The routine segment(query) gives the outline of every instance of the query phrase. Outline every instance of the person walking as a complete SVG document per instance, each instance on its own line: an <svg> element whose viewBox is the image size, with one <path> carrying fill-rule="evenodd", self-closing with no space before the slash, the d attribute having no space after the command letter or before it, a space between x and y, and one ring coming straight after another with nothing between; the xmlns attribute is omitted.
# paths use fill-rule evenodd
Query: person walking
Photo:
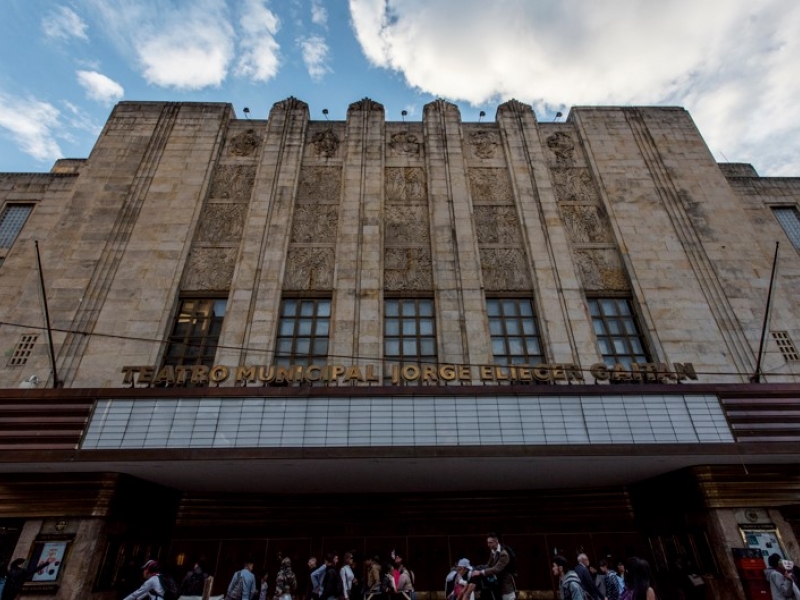
<svg viewBox="0 0 800 600"><path fill-rule="evenodd" d="M558 578L561 595L562 600L584 600L584 591L579 578L575 570L567 570L568 562L565 557L558 555L552 559L552 572L555 577Z"/></svg>
<svg viewBox="0 0 800 600"><path fill-rule="evenodd" d="M252 600L255 596L257 592L256 581L253 571L254 562L248 558L244 563L243 568L235 573L232 578L227 589L225 600Z"/></svg>
<svg viewBox="0 0 800 600"><path fill-rule="evenodd" d="M781 563L781 557L776 552L768 557L768 563L769 567L765 570L765 575L769 583L771 596L771 600L794 600L794 582L791 572L787 572L783 567Z"/></svg>
<svg viewBox="0 0 800 600"><path fill-rule="evenodd" d="M15 600L19 593L21 592L25 582L32 578L35 573L40 570L54 560L48 559L44 561L40 561L36 566L32 565L24 568L25 559L21 558L17 558L11 562L6 573L6 580L2 592L1 600Z"/></svg>
<svg viewBox="0 0 800 600"><path fill-rule="evenodd" d="M649 564L646 560L635 557L628 558L626 569L626 588L619 600L656 600L656 595L654 590L651 586L651 573Z"/></svg>
<svg viewBox="0 0 800 600"><path fill-rule="evenodd" d="M490 557L486 567L482 569L476 569L472 571L472 577L496 577L498 581L502 600L515 600L516 595L516 591L514 578L510 568L511 559L509 553L502 546L499 541L499 537L494 533L490 533L487 537L487 545L490 550ZM483 586L475 586L480 590Z"/></svg>
<svg viewBox="0 0 800 600"><path fill-rule="evenodd" d="M291 567L291 560L288 556L281 560L281 567L276 578L276 584L274 596L274 600L292 600L295 591L297 587L296 577Z"/></svg>
<svg viewBox="0 0 800 600"><path fill-rule="evenodd" d="M152 596L164 597L165 592L159 577L159 564L157 560L150 559L142 567L142 577L144 580L143 584L136 590L124 598L124 600L139 600L145 598L149 598Z"/></svg>

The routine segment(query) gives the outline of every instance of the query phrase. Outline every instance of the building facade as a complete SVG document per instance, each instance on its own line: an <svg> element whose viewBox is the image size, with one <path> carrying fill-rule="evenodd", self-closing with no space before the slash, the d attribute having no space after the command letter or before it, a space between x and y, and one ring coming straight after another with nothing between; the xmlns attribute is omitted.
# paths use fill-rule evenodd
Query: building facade
<svg viewBox="0 0 800 600"><path fill-rule="evenodd" d="M425 106L422 122L387 122L382 105L367 98L349 105L346 122L311 121L307 104L290 97L274 105L267 120L237 119L230 104L123 102L115 107L88 160L59 160L49 173L0 175L0 487L0 558L58 556L59 567L36 573L24 592L58 598L112 598L138 576L135 566L156 555L180 571L204 557L220 591L246 555L274 575L278 552L304 566L307 556L352 549L362 556L396 550L408 558L422 593L438 593L450 565L466 554L476 565L486 560L485 533L498 530L520 558L519 588L527 598L551 598L550 555L586 551L594 560L640 555L650 560L666 598L686 580L681 561L703 576L708 598L749 598L751 583L738 572L732 549L749 547L799 560L800 459L800 178L761 178L749 164L717 164L685 109L668 107L577 107L564 122L538 123L530 106L514 101L500 105L494 123L462 123L457 106L439 99Z"/></svg>

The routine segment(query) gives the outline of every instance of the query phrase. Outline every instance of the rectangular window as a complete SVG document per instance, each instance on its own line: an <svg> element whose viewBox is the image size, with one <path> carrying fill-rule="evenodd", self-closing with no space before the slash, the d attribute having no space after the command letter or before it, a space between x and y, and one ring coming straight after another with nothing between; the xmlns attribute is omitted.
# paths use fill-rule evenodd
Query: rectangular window
<svg viewBox="0 0 800 600"><path fill-rule="evenodd" d="M386 299L384 306L384 357L387 362L404 363L420 363L435 364L437 359L435 317L434 310L434 301L430 299L419 299L405 298L401 299Z"/></svg>
<svg viewBox="0 0 800 600"><path fill-rule="evenodd" d="M588 301L594 329L604 362L609 365L620 363L628 367L633 362L639 363L650 362L641 334L637 325L631 301L627 298L589 298Z"/></svg>
<svg viewBox="0 0 800 600"><path fill-rule="evenodd" d="M213 366L227 303L226 299L204 298L187 298L181 300L172 333L169 338L169 343L164 361L164 365L204 365L209 367Z"/></svg>
<svg viewBox="0 0 800 600"><path fill-rule="evenodd" d="M783 228L787 236L797 250L800 250L800 214L796 207L772 207L772 211L776 218Z"/></svg>
<svg viewBox="0 0 800 600"><path fill-rule="evenodd" d="M0 217L0 249L6 249L11 247L14 241L24 225L33 208L33 204L8 204Z"/></svg>
<svg viewBox="0 0 800 600"><path fill-rule="evenodd" d="M494 361L497 365L511 365L536 364L545 362L540 337L531 299L496 298L487 300L487 309Z"/></svg>
<svg viewBox="0 0 800 600"><path fill-rule="evenodd" d="M327 362L331 307L331 299L305 299L287 298L282 301L275 354L275 364L283 366L294 365L309 366L313 364L323 365Z"/></svg>

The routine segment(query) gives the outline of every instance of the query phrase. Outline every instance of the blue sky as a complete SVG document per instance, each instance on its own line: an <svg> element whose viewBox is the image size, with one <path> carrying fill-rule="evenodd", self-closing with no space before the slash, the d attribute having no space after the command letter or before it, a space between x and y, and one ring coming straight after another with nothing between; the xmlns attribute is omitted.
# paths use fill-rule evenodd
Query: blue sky
<svg viewBox="0 0 800 600"><path fill-rule="evenodd" d="M86 157L114 104L120 100L229 101L241 118L248 106L251 118L265 118L273 103L291 95L308 102L313 118L321 118L324 107L333 121L343 119L349 103L367 96L384 104L388 119L421 119L422 105L440 96L457 103L465 121L476 121L481 110L492 120L498 103L514 98L532 105L539 119L546 122L575 105L679 105L688 108L717 160L752 162L762 175L800 176L800 4L795 0L664 0L658 3L633 0L234 0L0 0L0 172L47 171L58 157Z"/></svg>

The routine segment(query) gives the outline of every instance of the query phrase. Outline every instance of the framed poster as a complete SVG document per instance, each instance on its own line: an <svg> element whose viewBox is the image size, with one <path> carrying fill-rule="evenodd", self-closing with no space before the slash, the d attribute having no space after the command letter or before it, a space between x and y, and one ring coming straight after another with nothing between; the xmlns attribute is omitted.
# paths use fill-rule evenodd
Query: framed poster
<svg viewBox="0 0 800 600"><path fill-rule="evenodd" d="M781 558L787 558L775 526L739 526L747 548L751 548L758 549L766 563L768 556L775 553L781 556Z"/></svg>
<svg viewBox="0 0 800 600"><path fill-rule="evenodd" d="M63 573L64 564L68 556L69 545L73 539L58 539L47 538L36 540L33 545L28 564L41 566L24 585L24 589L34 592L55 590Z"/></svg>

